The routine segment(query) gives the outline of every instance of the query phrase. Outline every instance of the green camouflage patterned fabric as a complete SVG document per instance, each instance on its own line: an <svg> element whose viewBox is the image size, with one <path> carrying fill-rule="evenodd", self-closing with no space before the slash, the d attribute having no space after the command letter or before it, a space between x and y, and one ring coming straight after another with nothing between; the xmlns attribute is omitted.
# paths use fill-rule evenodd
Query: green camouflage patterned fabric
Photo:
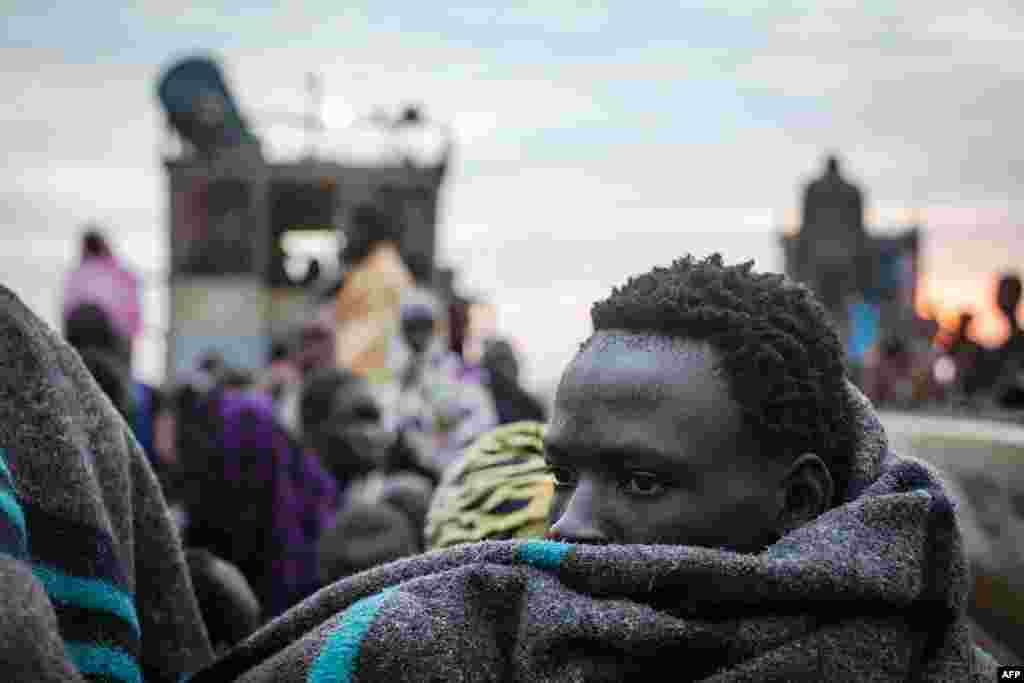
<svg viewBox="0 0 1024 683"><path fill-rule="evenodd" d="M554 489L553 479L547 470L543 455L542 439L545 426L540 422L524 421L498 427L477 439L446 471L434 495L427 518L426 535L428 550L444 548L463 543L514 538L541 538L548 529L548 514Z"/></svg>

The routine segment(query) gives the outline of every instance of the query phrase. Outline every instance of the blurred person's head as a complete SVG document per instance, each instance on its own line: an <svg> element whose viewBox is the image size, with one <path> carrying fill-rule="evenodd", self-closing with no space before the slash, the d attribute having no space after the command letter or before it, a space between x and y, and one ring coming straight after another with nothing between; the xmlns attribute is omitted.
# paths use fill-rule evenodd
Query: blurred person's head
<svg viewBox="0 0 1024 683"><path fill-rule="evenodd" d="M417 532L408 516L393 505L382 501L370 501L354 498L346 503L338 513L334 525L321 536L318 545L320 579L324 583L331 583L382 564L416 554L420 551Z"/></svg>
<svg viewBox="0 0 1024 683"><path fill-rule="evenodd" d="M1001 276L998 283L997 292L997 304L1000 310L1007 319L1012 322L1016 321L1016 312L1020 302L1022 293L1022 285L1020 277L1014 273L1008 273Z"/></svg>
<svg viewBox="0 0 1024 683"><path fill-rule="evenodd" d="M442 329L444 322L444 316L441 311L441 305L437 298L431 291L421 288L412 288L401 294L400 319L402 338L415 355L421 355L427 351L438 336L443 334Z"/></svg>
<svg viewBox="0 0 1024 683"><path fill-rule="evenodd" d="M549 518L554 488L543 454L544 424L537 422L523 421L496 428L478 438L445 472L431 500L425 528L427 549L432 550L466 543L517 538L542 538L549 527Z"/></svg>
<svg viewBox="0 0 1024 683"><path fill-rule="evenodd" d="M115 355L123 362L128 363L130 359L128 342L118 334L110 316L101 306L93 303L84 303L77 306L67 314L64 320L64 335L69 344L79 351L85 348L99 348Z"/></svg>
<svg viewBox="0 0 1024 683"><path fill-rule="evenodd" d="M277 363L286 362L289 360L291 353L289 345L283 341L276 341L271 344L268 361L270 365Z"/></svg>
<svg viewBox="0 0 1024 683"><path fill-rule="evenodd" d="M349 222L349 228L346 232L347 240L342 255L342 261L349 265L356 265L364 261L373 251L376 246L389 243L397 246L401 244L403 233L402 226L390 215L373 204L362 204L354 209Z"/></svg>
<svg viewBox="0 0 1024 683"><path fill-rule="evenodd" d="M300 423L304 443L317 454L328 470L341 481L357 478L387 464L394 438L383 426L380 406L367 380L351 371L333 368L315 370L304 382L299 402Z"/></svg>
<svg viewBox="0 0 1024 683"><path fill-rule="evenodd" d="M215 652L221 654L240 642L258 629L261 623L261 607L255 594L245 577L235 565L214 555L205 549L190 548L186 550L186 558L198 604Z"/></svg>
<svg viewBox="0 0 1024 683"><path fill-rule="evenodd" d="M198 369L211 377L221 378L227 370L227 364L222 354L216 350L206 350L200 357L198 361Z"/></svg>
<svg viewBox="0 0 1024 683"><path fill-rule="evenodd" d="M690 256L632 278L591 309L594 330L562 375L545 441L545 454L556 481L550 537L585 543L692 545L755 553L840 502L845 494L856 443L842 346L823 306L806 287L777 274L755 274L752 262L727 267L717 254L699 261Z"/></svg>
<svg viewBox="0 0 1024 683"><path fill-rule="evenodd" d="M519 377L519 361L514 348L506 339L489 339L484 344L484 348L481 360L481 364L488 372L499 375L512 382L517 382Z"/></svg>
<svg viewBox="0 0 1024 683"><path fill-rule="evenodd" d="M92 227L88 227L83 234L82 239L82 251L81 255L83 260L94 258L100 258L112 256L111 250L105 236L98 228Z"/></svg>
<svg viewBox="0 0 1024 683"><path fill-rule="evenodd" d="M892 359L903 358L908 352L908 346L905 340L901 337L895 335L887 336L882 345L883 356Z"/></svg>

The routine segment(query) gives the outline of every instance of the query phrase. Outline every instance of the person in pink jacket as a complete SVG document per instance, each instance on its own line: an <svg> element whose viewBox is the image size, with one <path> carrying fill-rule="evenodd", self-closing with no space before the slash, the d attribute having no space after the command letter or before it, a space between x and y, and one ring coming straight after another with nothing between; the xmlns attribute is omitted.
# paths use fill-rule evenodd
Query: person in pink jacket
<svg viewBox="0 0 1024 683"><path fill-rule="evenodd" d="M142 323L139 280L137 275L122 265L114 255L105 236L97 228L89 227L83 235L81 261L78 267L69 274L64 283L62 303L62 312L64 320L81 304L94 304L100 307L108 314L130 357L132 345L141 333Z"/></svg>

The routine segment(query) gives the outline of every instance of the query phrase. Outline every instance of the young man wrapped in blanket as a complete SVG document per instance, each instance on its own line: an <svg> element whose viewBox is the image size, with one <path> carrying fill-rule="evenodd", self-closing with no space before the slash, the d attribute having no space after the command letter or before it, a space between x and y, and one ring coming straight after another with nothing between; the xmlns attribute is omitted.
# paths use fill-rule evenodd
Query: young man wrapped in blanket
<svg viewBox="0 0 1024 683"><path fill-rule="evenodd" d="M561 379L544 447L556 490L548 540L513 540L465 544L379 567L326 588L246 641L196 681L615 681L671 678L680 681L993 681L996 662L971 644L964 616L969 577L954 505L937 473L923 462L893 455L871 406L846 378L842 346L822 307L806 288L777 275L754 273L750 263L727 267L717 255L698 261L690 257L631 279L591 309L595 331L578 352Z"/></svg>

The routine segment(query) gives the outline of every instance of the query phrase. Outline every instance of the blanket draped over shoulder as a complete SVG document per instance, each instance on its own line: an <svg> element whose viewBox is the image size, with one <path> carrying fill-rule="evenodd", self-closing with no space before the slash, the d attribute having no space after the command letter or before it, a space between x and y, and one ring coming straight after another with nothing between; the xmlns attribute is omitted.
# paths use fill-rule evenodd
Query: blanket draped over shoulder
<svg viewBox="0 0 1024 683"><path fill-rule="evenodd" d="M859 448L845 503L783 538L758 556L684 546L587 546L532 540L467 544L386 565L329 586L254 635L194 681L389 681L601 681L664 680L666 668L677 681L994 681L995 661L970 643L965 622L968 575L954 504L937 472L924 463L890 453L882 427L865 399L852 389L858 408Z"/></svg>
<svg viewBox="0 0 1024 683"><path fill-rule="evenodd" d="M66 681L171 682L211 662L212 655L177 534L155 475L131 430L100 389L77 354L7 289L0 286L0 679L7 681Z"/></svg>

